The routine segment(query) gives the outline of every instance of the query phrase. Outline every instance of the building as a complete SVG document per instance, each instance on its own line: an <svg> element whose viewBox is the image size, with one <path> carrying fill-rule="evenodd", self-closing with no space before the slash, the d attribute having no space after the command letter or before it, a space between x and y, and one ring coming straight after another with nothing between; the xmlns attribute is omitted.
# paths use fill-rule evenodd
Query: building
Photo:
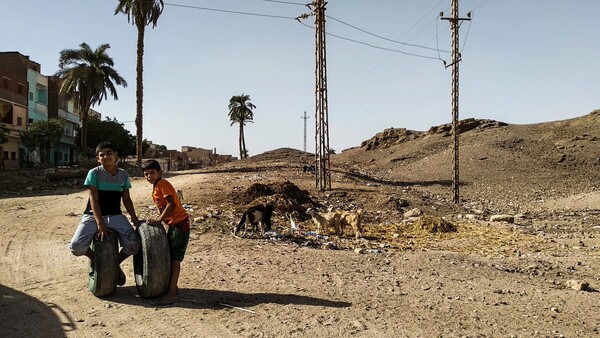
<svg viewBox="0 0 600 338"><path fill-rule="evenodd" d="M0 52L0 127L6 131L7 141L1 145L0 168L15 169L25 165L24 161L26 152L25 148L20 145L20 133L26 130L28 122L32 119L47 119L47 78L40 76L41 67L39 63L30 60L29 56L23 55L18 52ZM28 106L33 105L32 116L29 115Z"/></svg>
<svg viewBox="0 0 600 338"><path fill-rule="evenodd" d="M59 79L54 76L49 78L48 85L48 117L52 119L57 119L61 121L63 125L63 134L58 142L54 142L50 154L50 164L55 166L70 165L75 163L78 155L76 141L77 132L80 122L80 117L75 108L75 99L60 92Z"/></svg>

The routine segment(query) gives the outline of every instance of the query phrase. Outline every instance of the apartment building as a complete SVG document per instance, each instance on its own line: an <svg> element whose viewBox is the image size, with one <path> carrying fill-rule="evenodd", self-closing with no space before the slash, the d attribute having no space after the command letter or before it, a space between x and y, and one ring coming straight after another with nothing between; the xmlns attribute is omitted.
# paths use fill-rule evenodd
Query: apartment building
<svg viewBox="0 0 600 338"><path fill-rule="evenodd" d="M20 144L20 133L26 129L29 119L47 119L47 78L45 81L40 75L41 68L40 64L29 59L29 56L23 55L18 52L0 52L0 128L4 129L8 141L0 145L1 152L0 161L0 168L15 169L23 165L26 150ZM30 118L28 107L31 101L35 105ZM38 110L36 99L42 98ZM46 90L44 94L44 83Z"/></svg>

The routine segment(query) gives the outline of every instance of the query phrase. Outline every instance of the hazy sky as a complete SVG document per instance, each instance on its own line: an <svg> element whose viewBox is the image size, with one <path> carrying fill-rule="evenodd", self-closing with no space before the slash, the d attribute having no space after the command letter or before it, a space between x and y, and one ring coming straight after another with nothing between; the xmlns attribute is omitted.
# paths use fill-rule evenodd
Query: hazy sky
<svg viewBox="0 0 600 338"><path fill-rule="evenodd" d="M246 125L246 142L251 156L280 147L303 148L303 111L308 112L308 151L314 151L315 69L314 17L304 20L305 26L292 19L308 11L301 0L274 1L258 0L168 0L156 28L146 30L144 69L144 137L173 149L185 145L217 149L217 153L237 155L238 126L230 126L227 105L232 95L249 94L256 107L254 123ZM460 0L460 12L463 17L473 9L472 22L464 22L460 30L460 46L463 58L460 68L460 118L482 118L522 124L559 120L584 115L600 107L600 0ZM451 122L451 69L445 69L438 56L450 62L450 33L448 21L438 20L439 12L450 15L450 0L328 0L326 32L337 36L425 57L418 57L376 48L327 35L327 52L330 146L337 151L355 146L386 128L392 127L425 130L432 126ZM128 82L128 88L118 88L119 101L110 99L95 108L105 116L116 117L135 135L135 102L136 30L123 14L113 15L117 0L2 0L0 7L2 13L0 51L19 51L42 65L42 75L52 75L57 71L59 51L87 42L93 49L104 43L110 43L109 55L115 60L115 67ZM176 6L191 6L286 17L280 18L245 15ZM430 49L397 44L389 40L424 46ZM388 39L384 40L356 29L349 25Z"/></svg>

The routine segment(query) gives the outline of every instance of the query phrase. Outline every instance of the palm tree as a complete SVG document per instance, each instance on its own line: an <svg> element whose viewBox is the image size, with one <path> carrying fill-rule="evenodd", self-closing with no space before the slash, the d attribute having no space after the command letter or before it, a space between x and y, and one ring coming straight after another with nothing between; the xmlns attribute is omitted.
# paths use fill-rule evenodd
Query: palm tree
<svg viewBox="0 0 600 338"><path fill-rule="evenodd" d="M136 117L135 121L136 127L136 146L137 162L141 165L142 159L143 123L143 65L144 45L145 27L151 24L153 28L156 27L158 19L164 8L164 4L163 0L118 0L119 3L116 8L114 14L122 13L127 14L128 21L137 27L138 34L137 41L137 49L136 84L137 88L136 93Z"/></svg>
<svg viewBox="0 0 600 338"><path fill-rule="evenodd" d="M60 52L59 65L59 69L55 75L59 78L60 84L60 91L67 94L77 96L76 104L81 116L81 149L86 150L87 132L87 125L90 108L102 102L110 94L116 101L118 97L115 85L127 86L127 82L118 73L114 68L114 63L112 58L106 52L110 45L104 43L93 51L87 43L81 43L79 49L65 49Z"/></svg>
<svg viewBox="0 0 600 338"><path fill-rule="evenodd" d="M250 96L243 94L239 96L232 96L229 102L229 112L228 114L232 125L238 122L239 126L239 141L240 159L247 158L248 154L245 143L244 130L244 125L248 122L253 122L253 113L252 109L256 108L256 106L250 102Z"/></svg>

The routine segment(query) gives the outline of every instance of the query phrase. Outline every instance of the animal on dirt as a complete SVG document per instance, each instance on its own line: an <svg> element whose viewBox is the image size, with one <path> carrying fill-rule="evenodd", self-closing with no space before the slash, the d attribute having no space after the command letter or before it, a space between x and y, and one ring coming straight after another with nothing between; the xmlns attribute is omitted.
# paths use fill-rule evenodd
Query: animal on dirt
<svg viewBox="0 0 600 338"><path fill-rule="evenodd" d="M244 230L241 236L243 237L246 235L247 231L251 229L255 233L259 230L262 237L267 231L271 230L272 225L271 220L272 214L275 207L271 204L259 204L261 205L256 205L249 208L244 212L241 218L239 223L234 227L233 231L234 237L243 227Z"/></svg>
<svg viewBox="0 0 600 338"><path fill-rule="evenodd" d="M340 220L340 224L341 232L342 236L344 231L345 226L351 226L355 233L355 238L358 239L363 237L363 227L361 221L361 216L366 212L359 208L356 212L344 211L335 211L335 213L339 214Z"/></svg>
<svg viewBox="0 0 600 338"><path fill-rule="evenodd" d="M313 222L316 224L317 228L316 232L319 234L324 233L329 234L329 229L332 228L334 229L334 233L341 236L341 221L339 213L333 212L320 213L310 207L306 212L308 214L312 217Z"/></svg>
<svg viewBox="0 0 600 338"><path fill-rule="evenodd" d="M303 168L303 173L315 173L316 169L315 165L314 164L312 165L304 165Z"/></svg>
<svg viewBox="0 0 600 338"><path fill-rule="evenodd" d="M178 189L177 188L176 193L181 203L184 203L184 198L182 190Z"/></svg>

